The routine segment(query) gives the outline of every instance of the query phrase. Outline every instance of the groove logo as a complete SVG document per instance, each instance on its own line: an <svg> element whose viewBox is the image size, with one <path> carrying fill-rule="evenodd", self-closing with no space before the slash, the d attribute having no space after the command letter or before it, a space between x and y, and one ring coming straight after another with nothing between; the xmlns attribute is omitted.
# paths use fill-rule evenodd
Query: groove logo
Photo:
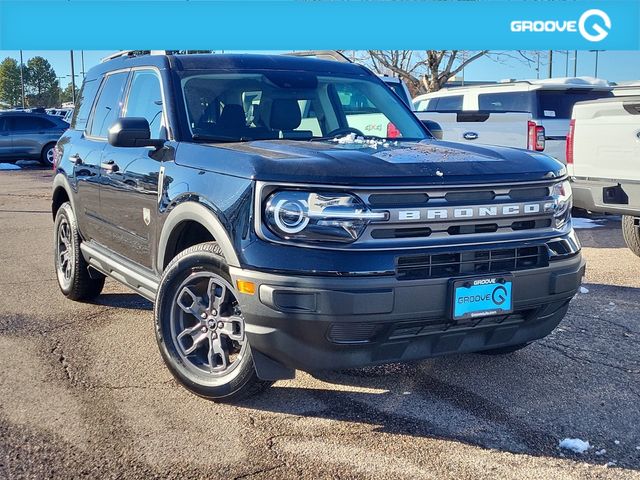
<svg viewBox="0 0 640 480"><path fill-rule="evenodd" d="M512 32L519 33L525 32L540 33L556 33L567 32L574 33L579 32L582 37L591 42L598 42L603 40L608 36L612 26L611 20L608 14L601 10L597 9L591 9L584 12L578 20L515 20L511 22L510 28Z"/></svg>

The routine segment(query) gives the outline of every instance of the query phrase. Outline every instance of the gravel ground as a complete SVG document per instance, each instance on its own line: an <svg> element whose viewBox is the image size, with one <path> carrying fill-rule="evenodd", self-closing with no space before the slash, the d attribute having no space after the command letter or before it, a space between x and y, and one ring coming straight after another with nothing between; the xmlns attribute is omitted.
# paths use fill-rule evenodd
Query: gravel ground
<svg viewBox="0 0 640 480"><path fill-rule="evenodd" d="M216 404L194 396L176 384L161 362L153 335L151 304L109 279L103 296L94 304L74 303L60 295L53 270L50 201L51 172L25 163L21 171L0 172L0 452L0 478L238 478L551 479L640 478L640 260L624 247L618 219L581 220L579 234L589 264L584 292L573 301L566 319L549 337L516 354L500 357L465 355L441 358L408 365L396 365L313 376L299 372L296 380L278 382L268 393L235 406ZM558 449L558 442L567 437L589 441L593 447L581 455Z"/></svg>

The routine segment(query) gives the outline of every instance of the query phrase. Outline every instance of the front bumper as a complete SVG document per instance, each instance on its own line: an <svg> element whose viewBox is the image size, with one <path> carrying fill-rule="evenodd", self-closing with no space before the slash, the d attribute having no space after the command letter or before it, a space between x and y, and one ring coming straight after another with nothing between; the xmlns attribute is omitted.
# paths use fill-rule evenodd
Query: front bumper
<svg viewBox="0 0 640 480"><path fill-rule="evenodd" d="M292 369L311 371L357 367L375 364L422 359L443 354L468 352L530 342L548 335L564 317L570 300L579 288L586 266L581 254L577 253L571 257L552 261L548 267L513 272L514 314L462 322L448 320L449 292L449 278L400 281L394 276L370 276L365 278L285 275L232 268L230 272L234 283L238 280L252 281L257 287L254 295L241 294L239 299L246 323L246 332L252 348L257 353L256 366L260 375L259 358Z"/></svg>

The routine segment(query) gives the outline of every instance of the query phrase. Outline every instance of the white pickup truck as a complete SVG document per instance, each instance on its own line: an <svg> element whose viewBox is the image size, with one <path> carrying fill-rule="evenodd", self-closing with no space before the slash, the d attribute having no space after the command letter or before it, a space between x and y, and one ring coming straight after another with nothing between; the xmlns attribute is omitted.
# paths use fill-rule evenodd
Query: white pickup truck
<svg viewBox="0 0 640 480"><path fill-rule="evenodd" d="M606 98L605 99L579 103L574 106L569 135L567 141L567 164L573 187L574 206L595 212L623 214L623 231L626 242L630 249L640 257L640 96Z"/></svg>
<svg viewBox="0 0 640 480"><path fill-rule="evenodd" d="M573 105L577 102L612 96L612 88L605 80L586 78L559 78L543 80L520 81L449 88L416 97L413 102L417 116L422 120L431 120L441 124L444 140L479 143L524 148L542 152L564 162L565 158L566 139Z"/></svg>

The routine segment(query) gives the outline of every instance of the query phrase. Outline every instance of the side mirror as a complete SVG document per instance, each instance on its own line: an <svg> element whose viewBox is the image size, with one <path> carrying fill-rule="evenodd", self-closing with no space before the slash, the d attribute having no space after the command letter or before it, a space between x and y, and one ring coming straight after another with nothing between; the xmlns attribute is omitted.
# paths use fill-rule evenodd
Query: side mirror
<svg viewBox="0 0 640 480"><path fill-rule="evenodd" d="M421 120L422 123L433 136L435 138L439 140L443 140L443 131L441 126L437 122L430 120Z"/></svg>
<svg viewBox="0 0 640 480"><path fill-rule="evenodd" d="M153 147L157 149L162 148L165 142L164 140L150 138L150 127L148 122L145 118L139 117L121 117L109 128L108 135L108 141L110 145L117 147Z"/></svg>

